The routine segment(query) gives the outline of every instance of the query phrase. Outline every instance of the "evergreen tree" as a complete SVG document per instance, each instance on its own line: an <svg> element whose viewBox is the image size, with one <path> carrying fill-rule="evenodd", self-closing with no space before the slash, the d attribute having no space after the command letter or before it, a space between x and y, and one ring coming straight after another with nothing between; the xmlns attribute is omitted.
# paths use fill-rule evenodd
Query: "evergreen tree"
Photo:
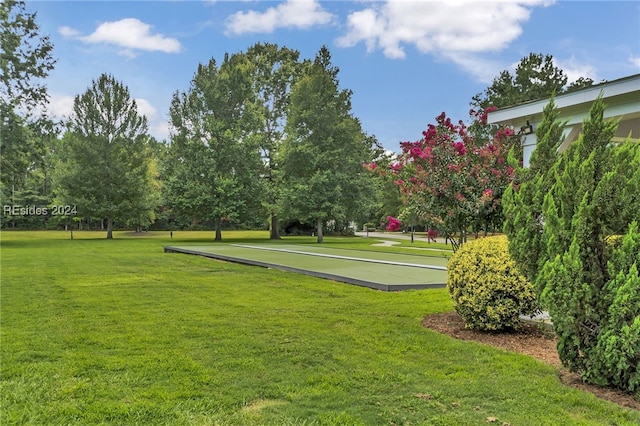
<svg viewBox="0 0 640 426"><path fill-rule="evenodd" d="M505 215L504 232L509 236L509 247L510 253L530 281L534 282L540 266L540 259L543 252L546 248L542 246L543 216L543 201L554 181L554 171L553 166L557 157L557 150L562 141L563 124L557 121L558 111L552 97L548 105L544 108L542 120L536 130L536 135L538 142L532 156L529 168L518 168L516 182L512 185L508 186L503 197L503 203Z"/></svg>
<svg viewBox="0 0 640 426"><path fill-rule="evenodd" d="M563 70L554 65L552 55L530 53L529 55L521 59L513 74L507 70L502 71L493 81L491 85L482 93L476 94L472 99L471 105L479 109L490 107L502 108L533 100L544 99L554 95L587 87L593 84L593 80L582 77L567 86L568 79Z"/></svg>
<svg viewBox="0 0 640 426"><path fill-rule="evenodd" d="M605 105L601 97L592 104L590 116L583 124L583 134L561 155L547 171L558 136L547 139L538 135L542 142L534 158L535 169L518 191L512 189L508 201L508 224L505 229L512 240L512 251L520 266L535 280L543 304L550 312L558 339L558 350L561 361L573 371L581 372L584 380L640 393L640 340L637 335L640 328L640 282L637 269L640 264L640 235L638 228L640 205L640 145L627 141L619 144L612 142L618 123L604 120ZM552 135L558 133L557 124L552 124L553 108L545 110L545 129L540 133ZM616 235L626 234L620 247L616 246Z"/></svg>
<svg viewBox="0 0 640 426"><path fill-rule="evenodd" d="M131 97L127 88L110 75L102 74L84 94L76 96L74 103L74 112L68 123L69 130L64 136L61 162L58 168L59 197L67 203L77 205L78 215L107 220L107 238L111 240L114 221L120 219L123 223L150 210L155 193L150 171L151 151L149 144L147 118L139 115L136 103Z"/></svg>

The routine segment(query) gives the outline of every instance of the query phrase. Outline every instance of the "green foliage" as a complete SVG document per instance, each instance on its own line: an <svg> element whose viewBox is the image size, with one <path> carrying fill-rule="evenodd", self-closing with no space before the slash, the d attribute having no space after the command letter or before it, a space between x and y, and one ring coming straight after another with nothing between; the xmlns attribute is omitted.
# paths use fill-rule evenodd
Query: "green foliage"
<svg viewBox="0 0 640 426"><path fill-rule="evenodd" d="M538 133L541 143L533 157L532 166L519 189L511 189L506 200L508 221L504 229L512 240L510 247L514 258L536 285L542 304L551 314L558 339L558 350L561 361L573 371L579 371L585 380L632 391L638 391L638 358L640 347L637 330L640 320L639 285L637 270L640 257L636 222L640 208L640 145L628 141L618 144L611 142L618 123L603 120L605 105L599 97L592 105L589 118L583 123L583 134L550 165L556 141L550 144ZM551 125L553 110L546 110L546 134L554 134L559 124ZM628 234L621 242L615 234Z"/></svg>
<svg viewBox="0 0 640 426"><path fill-rule="evenodd" d="M56 61L51 57L53 48L48 36L41 36L35 13L28 13L25 1L6 0L0 3L0 166L0 179L4 196L11 192L26 190L26 182L32 169L40 167L46 154L46 139L40 135L51 133L52 123L41 114L48 101L46 87L42 82L53 68Z"/></svg>
<svg viewBox="0 0 640 426"><path fill-rule="evenodd" d="M318 53L313 63L308 64L302 77L292 86L291 99L286 128L286 138L283 144L280 159L280 171L284 189L280 203L280 209L286 217L316 224L318 241L322 243L322 231L325 222L329 220L345 221L355 219L367 204L369 186L372 182L363 164L371 161L373 153L373 139L366 137L357 118L351 114L351 91L340 90L337 77L338 69L332 65L329 50L324 46Z"/></svg>
<svg viewBox="0 0 640 426"><path fill-rule="evenodd" d="M107 220L107 238L112 238L113 224L115 220L125 221L132 220L140 224L143 217L151 214L158 189L154 185L154 173L151 167L151 151L146 117L139 115L136 103L130 96L128 88L111 76L102 74L83 95L76 96L74 103L74 112L68 123L69 130L64 136L60 163L56 170L59 198L68 204L77 205L79 215Z"/></svg>
<svg viewBox="0 0 640 426"><path fill-rule="evenodd" d="M530 53L527 57L522 58L513 74L507 70L502 71L485 91L474 96L471 104L483 109L492 106L501 108L518 104L532 100L543 99L555 94L562 94L568 79L562 70L554 64L552 55ZM571 90L588 86L594 82L589 79L581 78L570 86Z"/></svg>
<svg viewBox="0 0 640 426"><path fill-rule="evenodd" d="M599 332L591 369L586 372L591 380L605 385L609 384L619 388L628 390L640 397L640 233L638 226L638 222L634 222L618 248L614 252L608 264L609 275L612 279L607 284L601 297L608 308L608 321L604 322Z"/></svg>
<svg viewBox="0 0 640 426"><path fill-rule="evenodd" d="M466 327L481 330L498 330L516 327L520 321L519 314L533 315L537 310L537 299L533 284L522 275L508 252L508 239L504 236L495 236L472 241L464 245L453 254L448 264L448 278L447 287L454 301L455 309L464 320Z"/></svg>
<svg viewBox="0 0 640 426"><path fill-rule="evenodd" d="M2 102L9 103L15 107L22 106L28 110L46 103L47 97L46 86L38 83L38 79L46 78L56 62L52 57L53 46L50 42L49 37L40 35L35 13L26 12L26 3L22 1L8 0L0 3L0 21L1 25L0 40L1 51L0 58L0 91Z"/></svg>
<svg viewBox="0 0 640 426"><path fill-rule="evenodd" d="M265 169L263 174L265 195L262 200L271 218L270 231L272 239L280 239L279 224L277 208L281 190L281 182L279 178L277 160L284 135L284 127L286 123L291 87L294 81L299 76L302 64L298 62L299 52L285 47L280 48L276 45L267 43L257 43L248 49L246 54L248 59L253 65L253 91L256 97L257 105L257 112L260 124L257 133L258 143Z"/></svg>
<svg viewBox="0 0 640 426"><path fill-rule="evenodd" d="M255 94L252 87L253 66L244 54L225 55L223 63L218 67L215 60L199 65L188 92L174 95L170 112L173 129L170 148L163 164L165 183L165 198L177 214L189 218L192 223L213 222L216 230L216 240L220 240L223 222L234 222L248 215L263 217L260 205L262 198L260 175L263 169L260 157L257 130L259 126Z"/></svg>
<svg viewBox="0 0 640 426"><path fill-rule="evenodd" d="M516 181L507 188L503 197L503 206L505 215L504 230L509 239L509 250L512 257L519 266L522 272L530 281L535 283L541 256L545 249L542 242L543 220L543 201L554 181L553 165L557 156L557 150L562 140L563 124L557 121L558 111L552 97L548 105L544 108L542 120L536 130L537 143L536 148L532 155L529 169L518 168ZM543 290L539 287L538 294Z"/></svg>

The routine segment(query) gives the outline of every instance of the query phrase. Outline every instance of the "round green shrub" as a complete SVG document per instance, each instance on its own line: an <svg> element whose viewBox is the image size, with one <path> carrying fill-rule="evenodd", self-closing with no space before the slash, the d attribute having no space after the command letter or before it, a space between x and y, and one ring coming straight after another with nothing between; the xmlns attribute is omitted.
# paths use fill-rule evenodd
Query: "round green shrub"
<svg viewBox="0 0 640 426"><path fill-rule="evenodd" d="M500 330L516 327L520 321L519 314L532 315L539 311L534 285L521 274L508 251L508 241L506 236L494 236L472 241L465 244L453 254L448 264L448 276L447 287L455 305L455 309L465 322L465 327L478 330Z"/></svg>

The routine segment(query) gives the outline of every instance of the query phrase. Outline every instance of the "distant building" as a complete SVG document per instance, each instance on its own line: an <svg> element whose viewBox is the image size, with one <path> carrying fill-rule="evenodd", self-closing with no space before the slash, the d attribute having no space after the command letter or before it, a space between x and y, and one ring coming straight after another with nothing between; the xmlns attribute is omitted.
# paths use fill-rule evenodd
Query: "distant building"
<svg viewBox="0 0 640 426"><path fill-rule="evenodd" d="M559 113L558 121L567 122L563 133L564 139L560 147L560 151L565 150L572 142L576 140L582 131L582 123L588 115L593 101L601 94L606 106L604 114L604 119L620 119L619 125L614 140L625 140L628 136L640 143L640 73L631 76L595 85L569 93L556 96L554 100ZM535 130L541 121L544 107L548 104L550 99L532 101L488 113L487 123L511 126L515 131L524 133L523 156L523 165L528 168L532 152L535 148L537 141Z"/></svg>

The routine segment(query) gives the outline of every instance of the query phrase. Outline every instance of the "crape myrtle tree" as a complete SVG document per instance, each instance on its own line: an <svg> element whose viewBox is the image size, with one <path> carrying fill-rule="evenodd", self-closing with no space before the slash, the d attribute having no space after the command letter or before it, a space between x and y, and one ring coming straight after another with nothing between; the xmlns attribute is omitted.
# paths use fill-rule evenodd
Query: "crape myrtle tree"
<svg viewBox="0 0 640 426"><path fill-rule="evenodd" d="M56 171L58 198L66 203L76 205L80 216L107 220L106 238L111 239L115 220L125 223L153 210L150 200L156 196L154 191L153 174L150 170L151 154L146 116L139 114L136 102L130 96L128 88L111 75L102 74L84 93L75 97L72 115L67 124L68 129L63 138L59 164Z"/></svg>
<svg viewBox="0 0 640 426"><path fill-rule="evenodd" d="M216 241L222 240L222 222L237 221L250 215L261 217L264 213L262 207L261 173L264 169L260 157L258 133L260 124L252 78L255 73L254 67L245 54L238 53L230 56L226 54L220 67L213 58L207 64L200 64L187 92L174 95L170 110L172 130L170 146L164 162L164 177L165 197L176 214L191 218L192 223L213 223Z"/></svg>
<svg viewBox="0 0 640 426"><path fill-rule="evenodd" d="M564 152L556 156L552 166L548 167L558 139L554 107L547 107L541 143L532 159L533 171L519 187L511 189L505 200L507 215L505 230L513 242L510 250L516 260L536 283L543 304L550 312L558 339L558 351L562 363L573 371L579 371L585 380L603 385L614 386L640 395L640 277L637 272L640 261L640 233L638 229L640 205L640 146L630 141L620 143L612 141L618 123L603 120L605 106L601 97L592 104L589 118L583 124L583 134Z"/></svg>
<svg viewBox="0 0 640 426"><path fill-rule="evenodd" d="M351 90L340 90L337 76L339 69L332 65L329 50L323 45L312 63L308 64L301 78L293 85L285 130L286 136L281 150L280 171L283 187L279 206L285 217L315 223L318 243L323 242L323 227L328 220L342 221L350 220L362 215L363 206L368 206L367 198L372 181L362 164L372 161L374 139L364 134L359 121L351 112Z"/></svg>
<svg viewBox="0 0 640 426"><path fill-rule="evenodd" d="M441 235L450 240L455 251L465 240L465 232L476 222L493 222L499 208L502 191L513 178L517 155L514 151L520 148L520 138L510 129L501 129L489 141L482 137L475 138L461 120L456 125L443 113L436 118L436 124L429 124L420 141L400 143L402 151L390 168L396 177L396 183L400 188L406 209L419 218L437 229ZM477 115L478 120L486 120L486 114L482 112Z"/></svg>
<svg viewBox="0 0 640 426"><path fill-rule="evenodd" d="M299 51L268 43L257 43L248 49L246 54L248 59L253 65L253 90L256 96L259 127L256 134L264 165L264 188L265 196L263 202L270 217L270 239L280 239L279 219L277 213L277 207L281 189L279 180L277 158L285 134L284 131L291 87L296 77L300 74L301 64L298 60Z"/></svg>
<svg viewBox="0 0 640 426"><path fill-rule="evenodd" d="M54 67L55 61L52 56L53 46L48 37L40 35L35 13L27 13L24 1L7 0L0 3L0 180L0 184L3 198L6 203L17 204L37 203L37 205L47 205L50 200L50 182L46 162L47 146L53 139L56 128L44 114L48 100L47 91L43 81Z"/></svg>

